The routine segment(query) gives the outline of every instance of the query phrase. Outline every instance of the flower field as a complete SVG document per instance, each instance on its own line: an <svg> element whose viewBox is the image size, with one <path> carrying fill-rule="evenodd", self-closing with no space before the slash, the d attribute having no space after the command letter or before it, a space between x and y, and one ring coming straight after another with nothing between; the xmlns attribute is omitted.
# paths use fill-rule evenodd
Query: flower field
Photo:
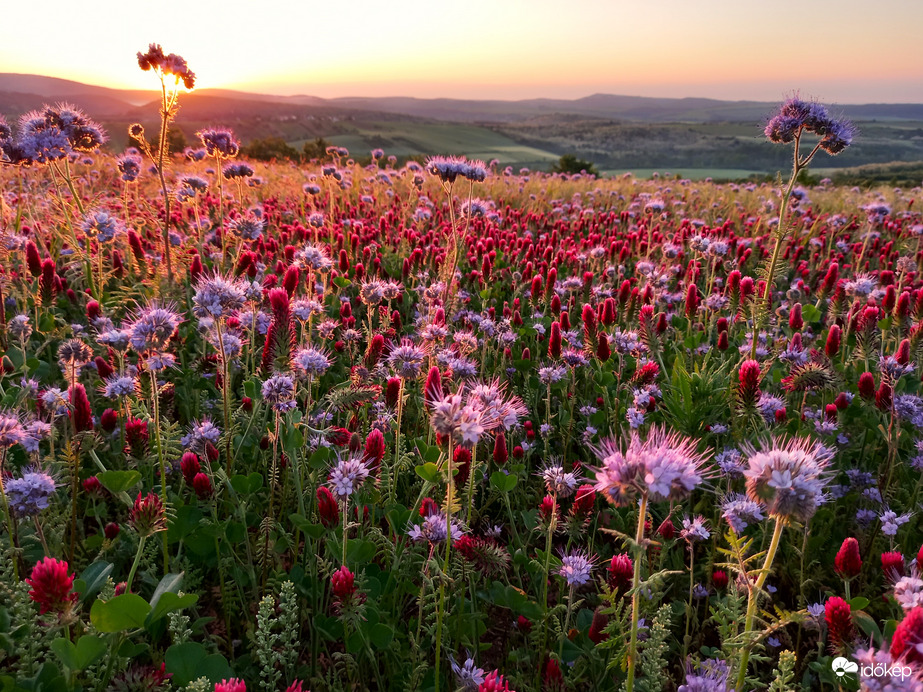
<svg viewBox="0 0 923 692"><path fill-rule="evenodd" d="M0 128L0 310L0 350L0 690L289 690L556 690L923 690L923 529L919 520L923 479L923 223L915 189L799 188L797 176L813 159L846 151L855 133L818 104L791 98L764 124L767 138L793 151L793 168L780 186L538 173L449 156L399 165L385 153L330 148L326 159L301 166L247 162L231 129L200 131L198 147L173 155L159 145L195 77L183 60L154 46L138 60L164 84L161 132L131 126L139 147L115 155L101 148L107 136L83 111L57 103Z"/></svg>

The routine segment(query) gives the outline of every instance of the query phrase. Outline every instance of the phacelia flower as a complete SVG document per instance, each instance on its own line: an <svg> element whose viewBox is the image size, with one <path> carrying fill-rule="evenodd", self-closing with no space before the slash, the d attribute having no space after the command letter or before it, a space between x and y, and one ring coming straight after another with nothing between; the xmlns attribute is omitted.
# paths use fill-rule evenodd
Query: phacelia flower
<svg viewBox="0 0 923 692"><path fill-rule="evenodd" d="M328 485L338 500L344 501L359 490L368 477L370 472L368 467L360 456L351 456L344 459L339 459L332 468L328 478Z"/></svg>
<svg viewBox="0 0 923 692"><path fill-rule="evenodd" d="M557 574L565 579L569 587L574 587L583 586L589 582L593 566L593 559L584 552L580 550L575 550L562 556L560 568L557 570Z"/></svg>
<svg viewBox="0 0 923 692"><path fill-rule="evenodd" d="M5 491L12 511L19 517L28 517L35 516L48 507L49 503L55 492L56 484L53 478L48 474L41 471L26 471L21 477L8 480L5 484Z"/></svg>
<svg viewBox="0 0 923 692"><path fill-rule="evenodd" d="M283 413L292 410L296 407L295 394L295 383L292 377L284 374L276 373L263 382L261 390L262 396L272 407L276 412Z"/></svg>
<svg viewBox="0 0 923 692"><path fill-rule="evenodd" d="M826 472L832 453L824 447L806 438L781 438L763 442L759 451L747 442L741 446L748 458L748 468L744 471L747 494L751 499L760 503L771 517L789 518L804 522L812 517L823 500L823 493L827 480Z"/></svg>
<svg viewBox="0 0 923 692"><path fill-rule="evenodd" d="M696 451L694 441L656 426L650 430L646 440L642 441L637 433L633 433L627 448L623 450L614 440L604 440L594 451L601 464L596 476L596 490L604 495L609 502L617 506L627 506L638 493L646 494L656 501L684 498L705 479L706 456Z"/></svg>

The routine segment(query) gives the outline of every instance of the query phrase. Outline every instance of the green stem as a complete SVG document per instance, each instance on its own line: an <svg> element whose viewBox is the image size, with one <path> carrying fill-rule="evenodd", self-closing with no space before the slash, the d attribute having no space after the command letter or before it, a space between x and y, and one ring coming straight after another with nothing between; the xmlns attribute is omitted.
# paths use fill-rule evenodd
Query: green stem
<svg viewBox="0 0 923 692"><path fill-rule="evenodd" d="M625 689L629 692L633 692L634 688L635 671L637 660L638 624L639 620L640 600L639 586L640 582L640 573L643 551L645 520L648 499L646 494L642 494L640 503L635 542L635 555L632 585L632 613L628 659L628 665Z"/></svg>
<svg viewBox="0 0 923 692"><path fill-rule="evenodd" d="M136 554L126 582L125 593L131 593L131 586L136 573L147 538L147 536L141 536Z"/></svg>
<svg viewBox="0 0 923 692"><path fill-rule="evenodd" d="M752 629L758 601L767 578L779 545L784 526L782 518L777 517L771 541L765 557L763 566L755 584L750 588L743 634L745 638ZM749 657L752 645L745 643L742 652L736 687L739 692L746 692L744 688Z"/></svg>
<svg viewBox="0 0 923 692"><path fill-rule="evenodd" d="M158 463L160 471L161 489L161 502L165 512L167 507L167 491L165 465L163 454L161 437L159 403L159 389L155 371L150 371L151 379L151 389L155 438L157 449ZM164 573L169 574L168 532L163 530L163 551Z"/></svg>

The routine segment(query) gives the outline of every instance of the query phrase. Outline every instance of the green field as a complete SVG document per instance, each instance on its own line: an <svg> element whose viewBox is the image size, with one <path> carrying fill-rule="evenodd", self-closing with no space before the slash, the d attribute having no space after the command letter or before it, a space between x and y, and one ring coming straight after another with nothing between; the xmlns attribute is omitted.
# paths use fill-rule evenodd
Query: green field
<svg viewBox="0 0 923 692"><path fill-rule="evenodd" d="M766 171L722 168L638 168L634 169L607 169L602 171L603 176L616 177L622 174L631 172L635 177L642 179L650 179L655 172L661 177L673 177L678 176L685 179L696 180L703 180L711 178L717 181L724 180L738 180L745 179L752 175L766 174Z"/></svg>
<svg viewBox="0 0 923 692"><path fill-rule="evenodd" d="M342 123L337 123L340 133L323 136L327 141L346 148L356 157L367 156L371 149L382 148L386 154L400 157L421 156L436 154L462 154L470 158L478 158L488 161L498 158L501 166L512 165L518 168L523 166L547 169L551 163L558 160L559 155L543 149L519 144L507 136L478 126L443 123L381 122L355 123ZM306 140L289 141L290 146L300 149Z"/></svg>

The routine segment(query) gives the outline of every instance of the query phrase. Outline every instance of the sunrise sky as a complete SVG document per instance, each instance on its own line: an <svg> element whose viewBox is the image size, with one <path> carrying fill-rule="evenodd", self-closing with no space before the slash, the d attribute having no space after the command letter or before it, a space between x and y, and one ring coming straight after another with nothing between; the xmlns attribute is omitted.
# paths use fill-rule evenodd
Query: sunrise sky
<svg viewBox="0 0 923 692"><path fill-rule="evenodd" d="M648 96L703 96L731 99L775 100L794 89L829 102L923 102L923 3L919 0L779 0L769 3L740 0L566 0L472 0L450 3L431 0L343 0L323 3L282 0L173 0L129 6L118 0L85 0L79 3L47 0L41 3L41 30L36 29L36 4L11 1L3 10L4 37L0 44L0 72L36 73L118 88L152 88L151 75L139 71L134 55L153 41L186 58L201 87L222 87L265 93L335 96L396 96L479 98L579 97L599 92Z"/></svg>

